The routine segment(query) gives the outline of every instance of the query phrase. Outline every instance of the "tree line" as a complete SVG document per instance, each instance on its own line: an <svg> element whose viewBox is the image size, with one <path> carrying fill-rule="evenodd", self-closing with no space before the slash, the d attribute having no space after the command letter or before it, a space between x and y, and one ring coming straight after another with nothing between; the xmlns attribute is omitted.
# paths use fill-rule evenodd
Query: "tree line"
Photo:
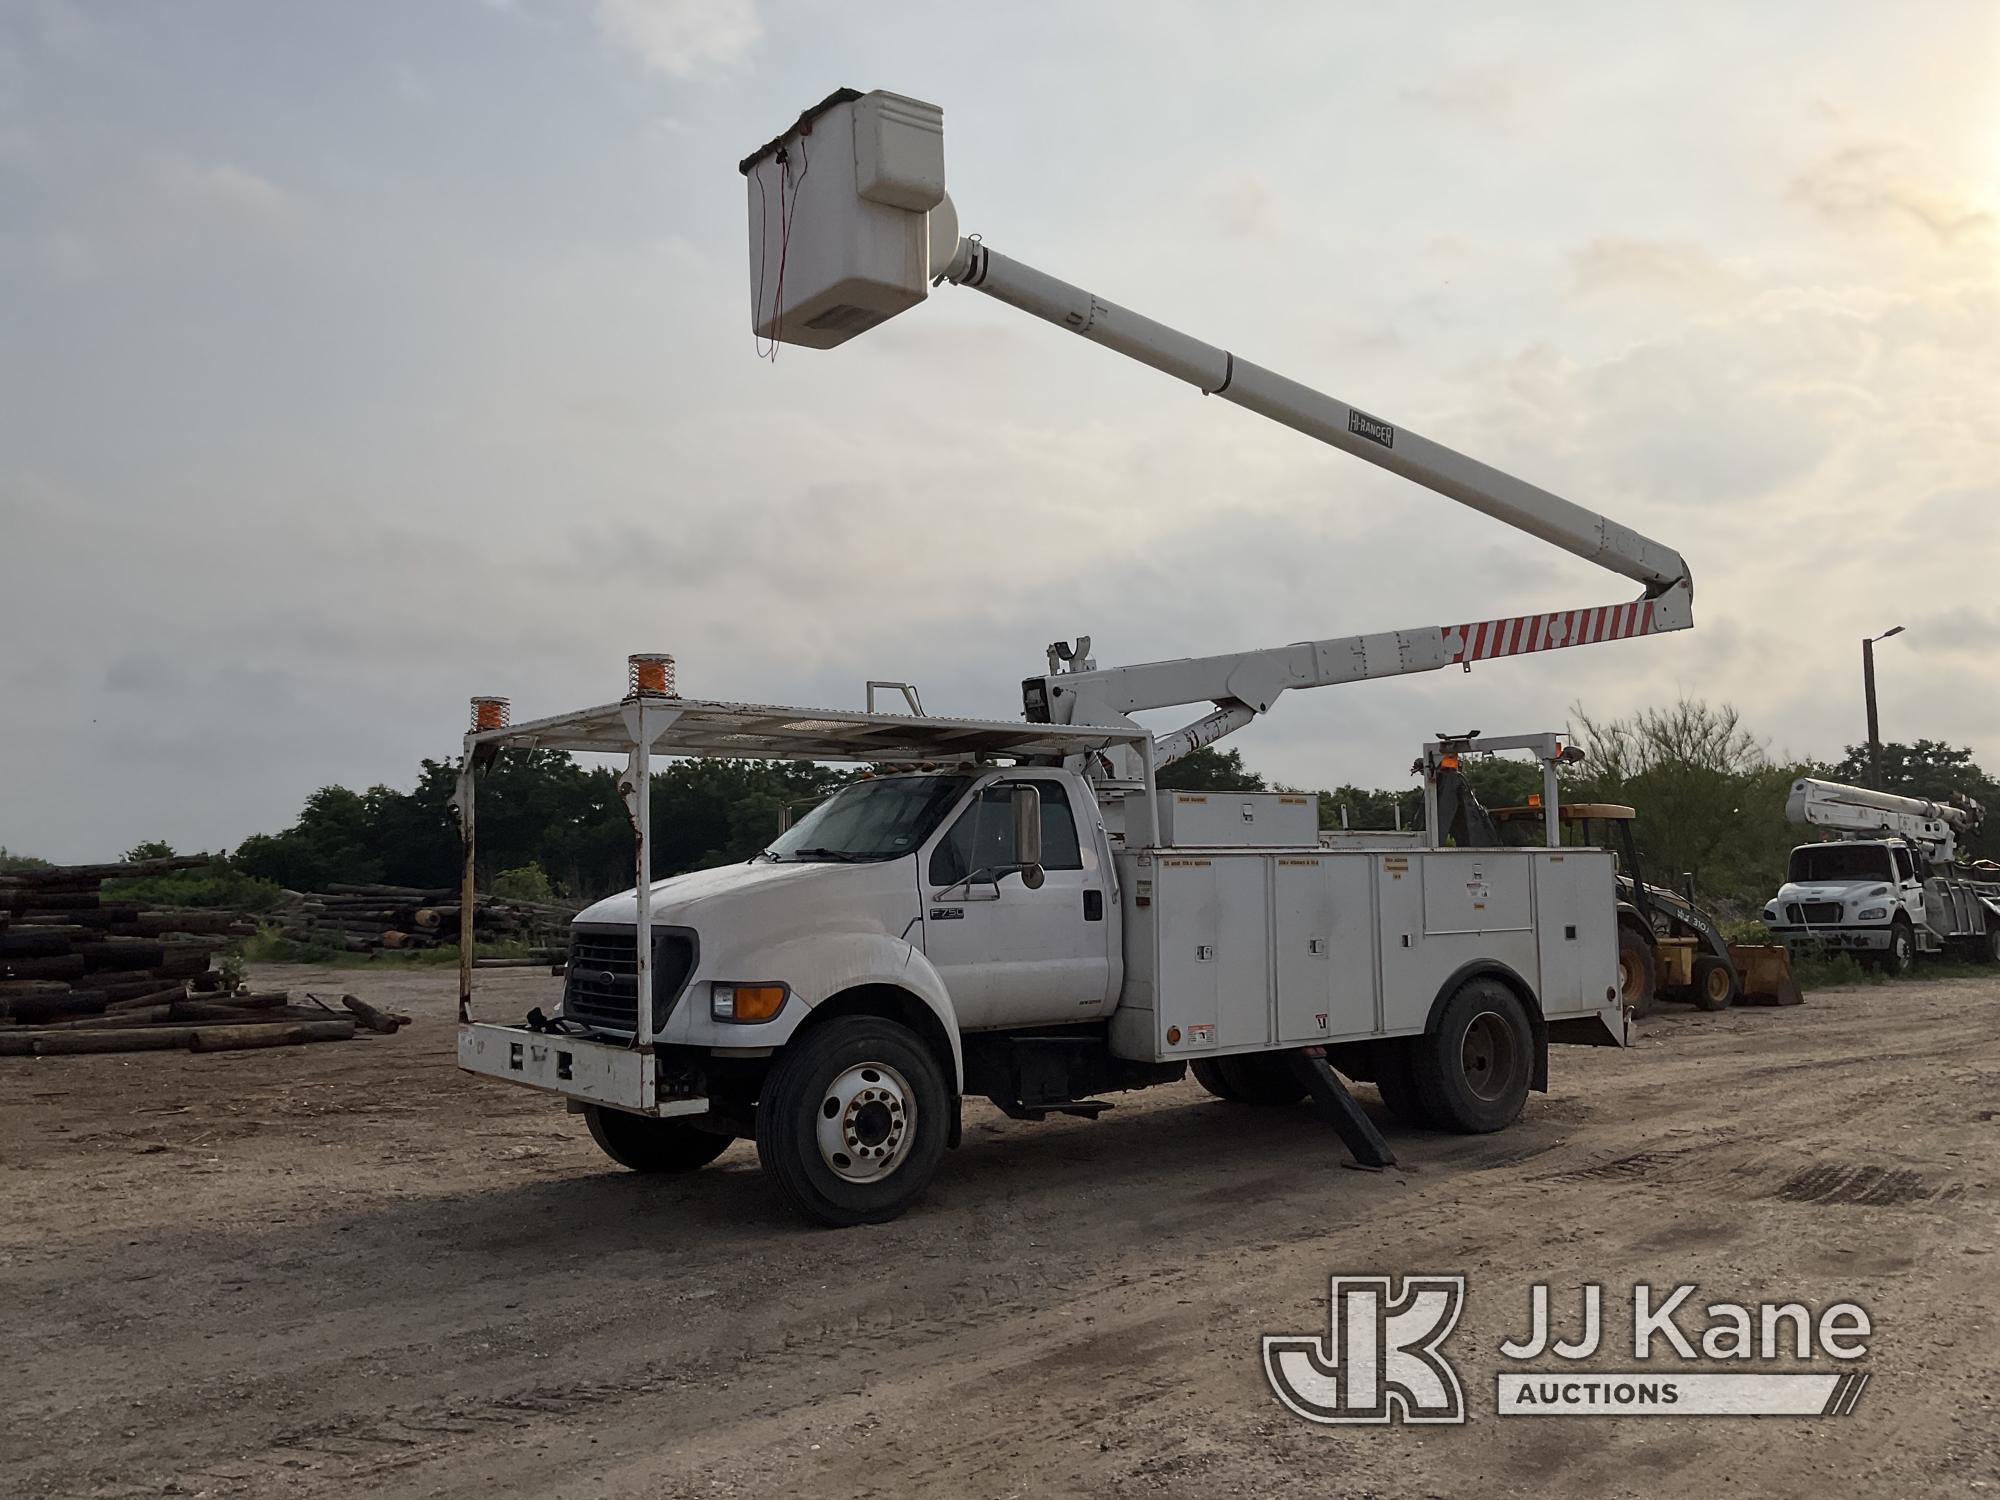
<svg viewBox="0 0 2000 1500"><path fill-rule="evenodd" d="M1562 773L1566 799L1630 804L1637 812L1634 834L1651 880L1675 884L1688 872L1706 900L1754 912L1781 881L1789 849L1810 836L1783 815L1788 786L1801 774L1866 785L1866 748L1850 746L1835 764L1775 758L1729 705L1684 700L1622 719L1600 720L1575 709L1576 740L1587 758ZM432 888L458 881L462 849L452 805L458 763L425 759L412 789L325 787L312 794L290 827L245 839L220 868L177 878L176 899L254 909L275 899L278 889L314 890L332 883L384 883ZM505 752L482 774L478 807L479 881L508 894L586 901L630 886L632 837L613 768L584 766L560 751ZM776 835L783 808L800 814L858 772L800 763L701 759L668 762L651 787L655 877L749 858ZM1973 856L2000 856L2000 788L1964 748L1926 739L1882 746L1883 789L1940 800L1966 794L1992 811L1994 819L1968 846ZM1420 826L1422 798L1415 777L1403 788L1336 787L1319 790L1322 826L1376 829ZM1162 771L1160 785L1183 790L1276 790L1235 751L1209 747ZM1539 769L1524 759L1495 758L1468 761L1466 779L1487 806L1521 805L1541 789ZM135 855L167 852L154 841L135 848ZM0 848L0 869L24 861Z"/></svg>

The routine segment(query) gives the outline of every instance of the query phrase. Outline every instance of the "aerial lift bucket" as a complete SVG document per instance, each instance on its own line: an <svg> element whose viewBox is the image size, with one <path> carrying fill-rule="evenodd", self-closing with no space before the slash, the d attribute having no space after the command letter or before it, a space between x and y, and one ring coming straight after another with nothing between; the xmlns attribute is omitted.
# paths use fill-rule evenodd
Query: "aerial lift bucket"
<svg viewBox="0 0 2000 1500"><path fill-rule="evenodd" d="M1740 974L1742 988L1740 999L1742 1003L1784 1006L1803 1004L1803 995L1793 973L1789 949L1782 945L1732 945L1728 949L1730 958Z"/></svg>

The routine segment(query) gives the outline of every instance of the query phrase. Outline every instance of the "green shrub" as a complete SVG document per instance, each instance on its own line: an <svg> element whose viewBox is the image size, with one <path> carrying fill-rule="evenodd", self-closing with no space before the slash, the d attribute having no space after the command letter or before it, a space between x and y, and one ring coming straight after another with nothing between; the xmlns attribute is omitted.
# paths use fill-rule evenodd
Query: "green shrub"
<svg viewBox="0 0 2000 1500"><path fill-rule="evenodd" d="M490 894L499 899L552 904L557 897L548 875L537 861L531 861L526 865L501 872L492 879Z"/></svg>
<svg viewBox="0 0 2000 1500"><path fill-rule="evenodd" d="M106 882L102 889L107 901L137 902L145 906L218 909L256 913L273 910L283 902L283 891L274 882L254 877L221 862L207 866L157 876Z"/></svg>

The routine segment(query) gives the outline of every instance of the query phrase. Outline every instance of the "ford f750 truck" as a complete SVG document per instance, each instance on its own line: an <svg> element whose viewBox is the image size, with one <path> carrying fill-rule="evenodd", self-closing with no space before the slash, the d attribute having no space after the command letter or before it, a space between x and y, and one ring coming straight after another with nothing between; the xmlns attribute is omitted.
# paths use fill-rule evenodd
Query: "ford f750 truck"
<svg viewBox="0 0 2000 1500"><path fill-rule="evenodd" d="M1320 848L1315 798L1273 793L1182 794L1108 790L1073 762L1151 743L1139 733L640 698L577 715L474 733L468 766L505 744L600 750L629 735L653 753L714 753L725 746L821 760L928 757L941 765L852 780L749 861L642 885L577 917L559 1013L509 1025L472 1019L469 958L459 1060L468 1070L569 1098L607 1155L636 1171L694 1171L744 1137L795 1207L829 1225L890 1218L914 1200L959 1137L961 1101L982 1095L1018 1120L1109 1109L1097 1095L1195 1077L1214 1095L1248 1105L1292 1105L1313 1087L1312 1064L1374 1083L1394 1116L1435 1128L1476 1133L1504 1128L1546 1079L1550 1041L1623 1043L1610 855L1578 848ZM1482 750L1528 747L1545 763L1553 810L1560 741L1551 734L1427 745L1430 781Z"/></svg>
<svg viewBox="0 0 2000 1500"><path fill-rule="evenodd" d="M1086 637L1049 646L1046 668L1022 682L1019 721L962 720L706 702L678 697L664 658L635 658L625 701L513 727L489 701L467 739L458 800L466 844L460 1059L472 1071L568 1096L612 1157L640 1170L692 1170L744 1136L794 1204L829 1224L888 1218L910 1203L958 1136L960 1101L982 1095L1019 1118L1101 1112L1100 1094L1194 1076L1215 1095L1252 1105L1315 1098L1365 1163L1389 1153L1338 1077L1371 1079L1394 1114L1459 1131L1500 1129L1544 1081L1551 1040L1623 1042L1612 871L1604 851L1560 848L1556 767L1575 753L1552 736L1436 738L1419 762L1433 804L1466 753L1527 748L1544 768L1547 839L1541 848L1322 847L1307 803L1249 796L1198 804L1159 796L1157 769L1252 722L1286 693L1652 636L1692 624L1692 579L1678 552L1593 511L1002 254L959 226L944 184L943 111L906 95L838 90L745 159L753 330L761 340L829 350L918 305L942 283L970 289L1409 480L1641 585L1639 597L1579 608L1435 624L1100 669ZM623 755L635 846L636 888L581 915L560 1014L509 1027L471 1018L474 798L481 764L518 745ZM700 754L919 765L851 784L746 864L651 881L649 775L654 756ZM1000 400L971 360L940 398L961 407ZM1185 708L1199 716L1158 735L1139 716ZM893 447L900 416L885 405L878 440Z"/></svg>

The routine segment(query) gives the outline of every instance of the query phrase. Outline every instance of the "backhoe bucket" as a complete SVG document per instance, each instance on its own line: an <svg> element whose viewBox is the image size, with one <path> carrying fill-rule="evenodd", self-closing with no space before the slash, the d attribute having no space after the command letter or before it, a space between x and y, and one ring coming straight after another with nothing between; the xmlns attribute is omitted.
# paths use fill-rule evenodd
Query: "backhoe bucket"
<svg viewBox="0 0 2000 1500"><path fill-rule="evenodd" d="M1793 974L1790 952L1784 945L1732 945L1727 951L1742 980L1741 1003L1782 1006L1803 1004L1803 994Z"/></svg>

